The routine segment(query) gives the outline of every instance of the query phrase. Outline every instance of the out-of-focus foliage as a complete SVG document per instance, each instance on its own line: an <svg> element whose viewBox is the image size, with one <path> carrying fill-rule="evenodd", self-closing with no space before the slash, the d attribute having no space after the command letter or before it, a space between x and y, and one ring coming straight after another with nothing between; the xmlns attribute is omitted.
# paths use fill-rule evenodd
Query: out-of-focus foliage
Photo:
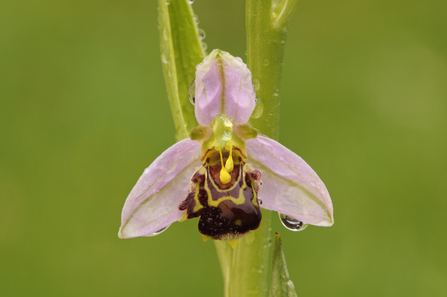
<svg viewBox="0 0 447 297"><path fill-rule="evenodd" d="M120 222L120 212L125 199L145 167L174 141L174 127L164 84L160 58L156 1L7 1L2 1L0 14L0 296L218 296L223 294L223 284L214 244L200 240L195 219L175 224L165 233L157 237L120 240L116 236ZM335 224L330 228L309 228L299 233L288 232L275 220L272 232L280 230L289 271L299 296L444 296L447 291L446 237L445 232L447 204L444 189L447 178L447 24L445 1L386 1L351 1L301 1L289 28L285 56L281 109L280 141L303 157L318 173L326 184L334 202ZM193 5L200 22L199 27L205 30L208 49L219 48L245 59L244 1L230 0L225 2L196 0Z"/></svg>

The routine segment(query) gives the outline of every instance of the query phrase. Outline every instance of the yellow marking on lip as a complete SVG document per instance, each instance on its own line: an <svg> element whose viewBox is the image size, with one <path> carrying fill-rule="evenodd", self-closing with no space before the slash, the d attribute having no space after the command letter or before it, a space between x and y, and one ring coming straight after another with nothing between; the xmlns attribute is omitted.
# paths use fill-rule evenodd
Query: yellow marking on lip
<svg viewBox="0 0 447 297"><path fill-rule="evenodd" d="M220 203L224 201L229 200L236 204L237 205L241 205L245 203L245 197L243 192L245 188L247 188L242 168L240 168L239 173L239 177L232 187L228 189L222 190L217 187L212 178L210 178L212 184L215 189L219 192L228 192L232 190L238 185L241 178L242 178L243 182L243 184L240 188L238 197L233 197L228 195L220 198L216 200L213 200L212 197L211 190L208 185L208 172L206 172L205 181L204 187L207 192L208 196L208 206L218 207Z"/></svg>
<svg viewBox="0 0 447 297"><path fill-rule="evenodd" d="M243 193L243 189L241 188L239 193L239 197L226 196L222 197L217 200L212 200L212 198L209 198L208 200L208 204L209 206L218 207L219 204L224 201L229 200L236 204L237 205L241 205L245 203L245 197Z"/></svg>
<svg viewBox="0 0 447 297"><path fill-rule="evenodd" d="M212 185L215 189L217 191L222 193L224 192L228 192L234 189L238 184L241 177L240 174L242 174L241 171L242 168L240 168L238 177L231 187L230 187L226 189L220 189L218 185L215 182L212 176L212 174L210 180ZM205 173L205 188L208 189L210 189L207 187L208 175L208 169ZM244 183L245 185L245 182Z"/></svg>
<svg viewBox="0 0 447 297"><path fill-rule="evenodd" d="M253 195L252 204L256 207L260 207L259 203L258 205L257 196L257 191L255 189L256 185L254 180L250 175L249 177L251 184L251 186L253 190Z"/></svg>
<svg viewBox="0 0 447 297"><path fill-rule="evenodd" d="M234 240L232 241L227 241L234 250L237 246L238 242L238 240Z"/></svg>
<svg viewBox="0 0 447 297"><path fill-rule="evenodd" d="M203 154L201 158L202 165L203 164L207 163L206 162L206 158L209 152L215 150L213 149L207 149Z"/></svg>
<svg viewBox="0 0 447 297"><path fill-rule="evenodd" d="M188 215L187 212L188 211L185 211L182 217L179 221L179 222L183 222L183 221L187 220Z"/></svg>
<svg viewBox="0 0 447 297"><path fill-rule="evenodd" d="M196 192L194 198L194 199L196 203L195 207L194 205L193 213L196 213L197 212L204 207L200 202L198 196L199 191L200 187L200 185L198 184L196 184Z"/></svg>

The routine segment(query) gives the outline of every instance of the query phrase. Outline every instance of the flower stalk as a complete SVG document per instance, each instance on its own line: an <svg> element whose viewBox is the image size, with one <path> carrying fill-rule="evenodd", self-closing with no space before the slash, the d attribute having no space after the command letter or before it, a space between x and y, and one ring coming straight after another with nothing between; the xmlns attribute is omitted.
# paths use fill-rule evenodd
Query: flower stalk
<svg viewBox="0 0 447 297"><path fill-rule="evenodd" d="M246 0L247 63L252 75L254 89L256 93L257 104L249 122L263 134L277 141L279 134L279 119L280 97L284 49L288 24L297 4L297 0ZM194 107L189 100L188 93L191 83L194 79L197 65L203 61L205 55L192 9L188 0L159 0L159 24L161 48L161 57L169 100L175 124L177 141L190 137L193 139L194 133L190 134L191 129L199 125L194 114ZM233 248L225 240L214 240L224 278L225 296L269 296L270 288L272 249L271 212L262 208L262 222L259 228L239 238L237 247ZM139 188L136 186L130 196L138 196ZM140 180L144 184L144 174L151 175L150 170L145 172ZM200 135L204 133L201 129L194 130ZM186 146L188 141L176 146ZM185 169L188 173L194 166ZM132 234L134 226L128 228ZM197 148L188 147L192 152ZM120 233L123 238L128 236ZM134 206L127 206L128 210ZM177 214L174 220L179 219ZM181 176L174 178L180 180Z"/></svg>
<svg viewBox="0 0 447 297"><path fill-rule="evenodd" d="M297 6L297 0L286 1L256 0L246 0L246 27L248 66L251 72L257 99L257 105L250 120L251 124L264 134L278 141L279 130L280 94L282 74L284 49L288 25L291 17ZM271 211L262 209L262 223L258 230L252 232L241 239L235 251L224 242L215 240L216 247L224 276L225 296L268 296L269 290L272 253Z"/></svg>
<svg viewBox="0 0 447 297"><path fill-rule="evenodd" d="M268 136L273 139L278 140L279 132L279 123L280 95L282 75L284 50L288 25L291 17L297 6L297 0L246 0L246 27L248 66L252 73L258 104L252 116L251 121L252 125L261 131L261 133Z"/></svg>

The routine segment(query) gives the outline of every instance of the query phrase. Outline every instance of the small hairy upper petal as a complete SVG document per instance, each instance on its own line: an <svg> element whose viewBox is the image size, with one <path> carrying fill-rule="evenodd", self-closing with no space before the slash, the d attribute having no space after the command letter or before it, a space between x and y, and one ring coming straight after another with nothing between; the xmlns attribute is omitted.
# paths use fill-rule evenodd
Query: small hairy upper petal
<svg viewBox="0 0 447 297"><path fill-rule="evenodd" d="M257 138L249 139L246 143L248 158L247 162L251 163L253 167L261 171L263 183L259 191L259 197L263 202L262 207L267 209L274 210L309 224L320 226L331 226L333 223L333 208L330 196L324 184L311 167L300 157L279 143L263 135L258 135Z"/></svg>
<svg viewBox="0 0 447 297"><path fill-rule="evenodd" d="M200 143L189 139L185 139L173 145L164 152L147 168L146 168L127 198L122 211L122 216L121 225L118 236L121 238L129 238L141 236L148 236L161 229L167 227L174 222L180 220L183 214L178 208L179 204L188 194L190 179L194 173L201 166L200 159Z"/></svg>

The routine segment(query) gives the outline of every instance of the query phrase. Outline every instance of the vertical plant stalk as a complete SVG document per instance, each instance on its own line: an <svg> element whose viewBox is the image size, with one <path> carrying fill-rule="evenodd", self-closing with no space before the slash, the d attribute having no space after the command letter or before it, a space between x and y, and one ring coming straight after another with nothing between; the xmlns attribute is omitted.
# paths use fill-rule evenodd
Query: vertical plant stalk
<svg viewBox="0 0 447 297"><path fill-rule="evenodd" d="M253 81L258 100L258 104L250 121L261 133L278 140L279 110L279 96L282 73L283 57L287 26L291 15L296 8L297 0L247 0L246 4L247 42L248 66L252 73ZM177 141L188 137L190 129L197 126L193 106L189 103L188 94L189 86L194 78L197 64L201 63L204 57L204 52L191 6L188 0L159 0L159 26L161 45L161 55L168 96L175 124ZM234 251L226 241L215 241L217 251L223 272L225 288L225 296L244 297L257 296L269 296L269 278L271 274L271 216L269 211L262 210L263 219L259 229L241 238Z"/></svg>
<svg viewBox="0 0 447 297"><path fill-rule="evenodd" d="M196 65L203 61L205 54L199 36L198 29L190 3L186 0L159 0L159 25L161 56L162 64L168 96L175 125L177 141L189 137L190 130L198 125L194 115L194 106L190 103L188 95L189 87L195 76Z"/></svg>
<svg viewBox="0 0 447 297"><path fill-rule="evenodd" d="M297 5L297 0L246 0L246 17L248 68L251 70L258 103L250 121L262 133L278 141L279 131L279 120L280 94L284 49L288 23ZM263 219L259 229L241 238L236 249L232 250L226 242L215 241L225 281L225 296L269 296L269 278L271 274L271 211L262 210Z"/></svg>
<svg viewBox="0 0 447 297"><path fill-rule="evenodd" d="M261 133L277 140L279 135L279 122L280 94L282 74L284 50L287 30L290 18L297 6L297 0L247 0L246 5L246 25L248 66L251 71L259 104L255 110L252 117L251 122Z"/></svg>

